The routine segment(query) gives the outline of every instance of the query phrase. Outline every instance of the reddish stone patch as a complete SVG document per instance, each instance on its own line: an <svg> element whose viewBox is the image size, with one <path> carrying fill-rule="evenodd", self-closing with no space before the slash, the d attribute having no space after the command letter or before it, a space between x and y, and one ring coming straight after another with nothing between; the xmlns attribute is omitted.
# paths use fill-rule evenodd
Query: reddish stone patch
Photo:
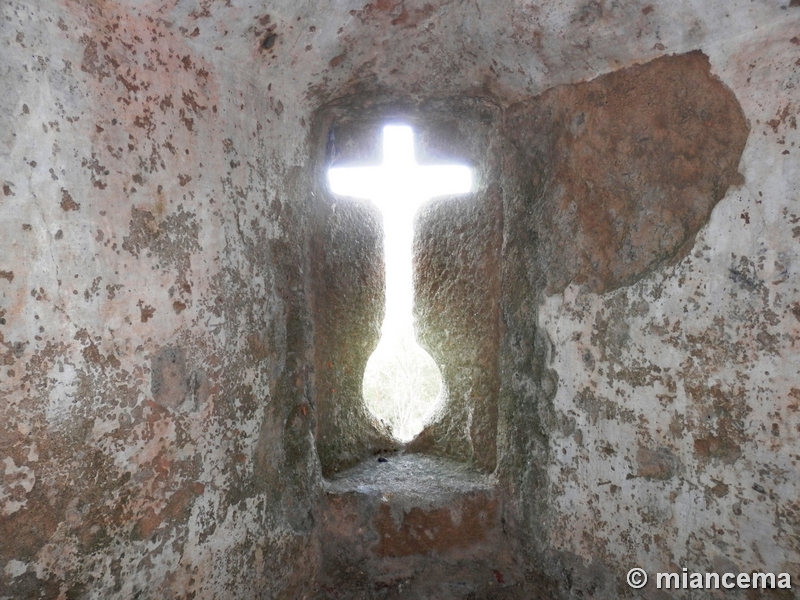
<svg viewBox="0 0 800 600"><path fill-rule="evenodd" d="M62 199L60 203L61 209L66 212L71 211L80 211L80 204L76 203L67 189L62 188Z"/></svg>
<svg viewBox="0 0 800 600"><path fill-rule="evenodd" d="M408 10L402 1L390 0L377 0L376 2L366 4L362 10L356 11L350 11L352 15L358 17L362 23L379 20L384 22L388 20L389 24L406 28L416 27L423 21L441 9L442 5L450 2L440 3L436 6L430 3L426 3L421 8Z"/></svg>
<svg viewBox="0 0 800 600"><path fill-rule="evenodd" d="M145 304L140 300L137 305L140 309L140 319L142 323L148 322L153 316L156 310L154 307Z"/></svg>
<svg viewBox="0 0 800 600"><path fill-rule="evenodd" d="M88 35L83 35L79 40L84 46L84 52L81 64L81 70L95 77L102 83L103 79L112 76L106 64L100 60L98 48L98 43Z"/></svg>
<svg viewBox="0 0 800 600"><path fill-rule="evenodd" d="M731 464L737 460L741 455L741 447L728 437L722 436L711 435L706 437L695 439L694 444L695 450L699 456L705 459L718 459L727 464Z"/></svg>
<svg viewBox="0 0 800 600"><path fill-rule="evenodd" d="M724 497L728 494L729 490L729 486L718 480L715 485L711 488L711 492L717 497Z"/></svg>
<svg viewBox="0 0 800 600"><path fill-rule="evenodd" d="M386 504L382 504L376 520L376 526L379 538L376 554L382 557L392 556L396 557L427 553L432 551L441 552L453 549L467 548L485 540L496 524L497 502L485 495L476 493L466 497L455 505L431 510L415 507L405 514L399 524L394 521L390 506Z"/></svg>
<svg viewBox="0 0 800 600"><path fill-rule="evenodd" d="M519 204L507 217L523 239L537 246L535 276L551 295L572 283L583 284L600 293L631 283L655 266L682 255L729 186L744 183L737 166L750 128L733 93L711 74L708 59L701 51L666 57L600 77L590 82L556 88L533 100L512 108L506 127L513 149L508 172L523 174L518 188Z"/></svg>
<svg viewBox="0 0 800 600"><path fill-rule="evenodd" d="M190 90L182 94L182 100L185 105L191 109L194 113L198 114L202 111L207 109L207 106L203 106L198 103L196 99L197 95L194 91Z"/></svg>
<svg viewBox="0 0 800 600"><path fill-rule="evenodd" d="M24 509L7 516L0 517L0 539L9 542L0 544L0 558L5 560L14 559L24 561L33 560L40 549L50 538L55 532L59 523L63 520L65 507L68 501L66 490L53 490L52 498L48 496L42 485L37 483L32 492L26 495L27 502Z"/></svg>
<svg viewBox="0 0 800 600"><path fill-rule="evenodd" d="M637 452L638 476L646 479L657 480L665 480L669 479L675 475L677 470L678 460L676 456L667 448L659 448L655 450L646 447L640 446Z"/></svg>
<svg viewBox="0 0 800 600"><path fill-rule="evenodd" d="M13 281L14 277L14 275L13 271L6 271L0 270L0 278L5 279L9 282L9 283Z"/></svg>
<svg viewBox="0 0 800 600"><path fill-rule="evenodd" d="M333 58L329 61L329 67L334 68L338 66L343 63L347 55L348 54L344 53L339 55L338 55Z"/></svg>
<svg viewBox="0 0 800 600"><path fill-rule="evenodd" d="M254 358L259 361L263 360L269 356L269 346L266 339L261 335L253 333L247 337L248 346Z"/></svg>
<svg viewBox="0 0 800 600"><path fill-rule="evenodd" d="M100 352L96 344L90 341L86 330L82 329L76 336L76 339L81 339L85 344L88 340L89 344L82 349L82 355L87 362L104 368L108 367L113 368L119 368L122 364L117 357L112 354L105 356Z"/></svg>
<svg viewBox="0 0 800 600"><path fill-rule="evenodd" d="M195 482L189 486L181 489L174 493L165 507L157 513L152 507L148 508L144 516L139 519L134 527L132 534L133 539L145 540L150 538L153 534L163 523L175 521L183 522L188 518L192 503L197 496L203 493L205 486L201 483Z"/></svg>
<svg viewBox="0 0 800 600"><path fill-rule="evenodd" d="M781 125L787 125L793 129L797 129L797 123L796 116L791 114L791 105L787 104L781 109L777 111L775 118L772 119L766 123L772 128L773 132L777 134L778 130Z"/></svg>
<svg viewBox="0 0 800 600"><path fill-rule="evenodd" d="M732 390L724 389L718 384L709 388L702 385L687 384L685 388L697 411L702 411L704 418L699 420L694 442L695 452L703 461L718 460L725 464L732 464L738 460L742 453L742 446L747 440L744 433L744 420L749 411L743 389L737 388Z"/></svg>

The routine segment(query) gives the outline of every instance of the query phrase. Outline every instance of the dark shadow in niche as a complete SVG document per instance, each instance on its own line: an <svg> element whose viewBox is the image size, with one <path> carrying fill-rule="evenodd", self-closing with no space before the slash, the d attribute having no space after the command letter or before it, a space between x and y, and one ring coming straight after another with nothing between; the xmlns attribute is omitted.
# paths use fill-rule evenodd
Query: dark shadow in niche
<svg viewBox="0 0 800 600"><path fill-rule="evenodd" d="M443 386L439 408L430 424L405 450L446 455L490 471L494 469L496 454L498 371L501 205L496 183L499 179L498 108L484 100L467 98L413 102L388 98L378 100L355 97L337 101L319 110L317 121L316 193L312 250L315 388L317 415L317 447L324 474L329 475L373 454L404 449L367 411L360 391L365 366L378 341L384 308L383 235L381 214L370 202L334 197L327 189L325 175L329 166L374 165L381 163L381 129L385 123L401 121L415 128L415 155L419 164L459 163L472 165L476 191L468 197L437 198L420 208L415 221L414 258L414 324L418 342L431 354L442 372Z"/></svg>

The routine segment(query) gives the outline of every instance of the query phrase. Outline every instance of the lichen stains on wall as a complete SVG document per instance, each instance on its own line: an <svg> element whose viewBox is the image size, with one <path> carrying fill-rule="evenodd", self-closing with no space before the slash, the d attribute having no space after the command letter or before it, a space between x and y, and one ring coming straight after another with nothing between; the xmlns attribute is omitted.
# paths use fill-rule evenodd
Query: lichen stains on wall
<svg viewBox="0 0 800 600"><path fill-rule="evenodd" d="M306 184L295 165L277 160L263 134L270 97L230 93L241 73L222 74L189 44L193 32L164 17L161 4L132 8L114 4L74 3L48 7L4 2L3 63L11 85L2 92L3 171L0 324L2 484L0 488L0 597L69 597L132 596L201 597L273 595L306 586L315 564L310 509L315 472L310 434L311 414L304 395L306 343L303 246L297 244L304 216L287 198L303 197Z"/></svg>
<svg viewBox="0 0 800 600"><path fill-rule="evenodd" d="M796 106L797 52L791 41L795 28L786 26L734 47L716 48L711 67L734 90L752 130L739 165L745 184L730 187L686 256L674 265L655 272L636 284L602 296L577 283L546 299L539 321L556 349L549 364L559 375L559 388L553 400L555 428L549 444L553 526L561 533L550 538L566 565L577 555L615 573L636 565L651 572L687 568L691 571L757 570L798 574L798 476L800 428L797 383L800 320L797 313L800 256L794 231L800 186L794 154L800 139L789 115L779 118L787 106Z"/></svg>

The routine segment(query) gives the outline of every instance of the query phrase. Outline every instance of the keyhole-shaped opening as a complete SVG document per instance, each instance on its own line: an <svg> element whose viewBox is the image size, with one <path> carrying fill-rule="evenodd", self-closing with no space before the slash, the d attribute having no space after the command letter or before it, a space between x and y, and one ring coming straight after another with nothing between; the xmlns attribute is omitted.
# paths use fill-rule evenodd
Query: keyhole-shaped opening
<svg viewBox="0 0 800 600"><path fill-rule="evenodd" d="M390 427L394 436L402 441L408 441L421 431L428 415L435 405L442 388L441 374L434 360L416 341L413 328L413 278L412 274L413 242L413 217L422 203L436 196L469 193L472 188L472 174L469 168L461 165L421 166L415 161L413 130L408 126L388 125L383 128L383 163L376 167L345 167L328 169L328 178L331 191L336 194L367 199L375 203L382 212L384 224L384 248L386 275L386 311L379 344L366 365L362 389L366 406Z"/></svg>
<svg viewBox="0 0 800 600"><path fill-rule="evenodd" d="M401 324L384 321L380 342L366 364L362 387L364 400L371 412L389 426L393 435L401 441L410 441L421 431L440 394L442 383L441 373L433 358L416 342L412 328Z"/></svg>

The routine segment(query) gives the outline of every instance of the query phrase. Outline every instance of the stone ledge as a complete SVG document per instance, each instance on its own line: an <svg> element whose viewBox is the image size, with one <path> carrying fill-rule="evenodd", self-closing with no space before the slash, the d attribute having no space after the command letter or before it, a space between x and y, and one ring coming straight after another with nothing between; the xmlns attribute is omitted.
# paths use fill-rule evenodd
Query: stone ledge
<svg viewBox="0 0 800 600"><path fill-rule="evenodd" d="M432 593L431 580L441 589L472 591L506 587L512 583L514 569L502 530L501 503L489 476L476 472L466 465L444 458L416 455L399 455L386 458L386 463L374 457L326 481L321 511L323 572L320 582L321 589L375 594L423 591Z"/></svg>
<svg viewBox="0 0 800 600"><path fill-rule="evenodd" d="M326 483L326 494L360 493L369 496L390 496L393 507L420 507L439 508L451 502L455 497L472 492L491 494L493 486L491 478L472 469L466 464L444 458L414 454L388 456L383 463L374 457L330 478Z"/></svg>

